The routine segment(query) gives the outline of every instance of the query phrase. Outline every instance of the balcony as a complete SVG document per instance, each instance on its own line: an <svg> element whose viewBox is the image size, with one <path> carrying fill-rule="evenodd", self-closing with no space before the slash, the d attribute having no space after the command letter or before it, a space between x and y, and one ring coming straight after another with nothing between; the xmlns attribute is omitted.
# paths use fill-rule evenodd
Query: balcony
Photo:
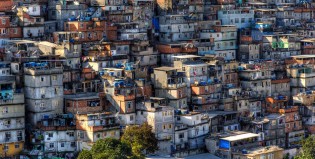
<svg viewBox="0 0 315 159"><path fill-rule="evenodd" d="M132 49L132 54L137 55L148 55L153 54L153 48L152 47L148 47L146 50Z"/></svg>
<svg viewBox="0 0 315 159"><path fill-rule="evenodd" d="M44 69L36 69L28 68L24 68L24 73L30 75L36 76L37 75L45 75L58 74L62 74L63 72L62 68L58 68Z"/></svg>
<svg viewBox="0 0 315 159"><path fill-rule="evenodd" d="M222 102L220 103L229 103L233 102L233 98L223 98L219 100Z"/></svg>
<svg viewBox="0 0 315 159"><path fill-rule="evenodd" d="M74 52L72 53L67 53L66 56L68 58L77 58L81 56L79 52Z"/></svg>
<svg viewBox="0 0 315 159"><path fill-rule="evenodd" d="M23 104L24 102L24 93L13 93L12 91L13 97L12 95L9 99L8 97L4 98L5 97L1 98L2 96L0 98L0 105L13 104ZM1 93L3 92L2 90Z"/></svg>
<svg viewBox="0 0 315 159"><path fill-rule="evenodd" d="M216 54L214 50L209 50L207 51L198 51L198 55L203 55L201 56L208 55L215 55Z"/></svg>
<svg viewBox="0 0 315 159"><path fill-rule="evenodd" d="M120 124L107 124L109 125L94 126L90 126L86 129L89 131L95 132L100 131L115 129L120 129Z"/></svg>
<svg viewBox="0 0 315 159"><path fill-rule="evenodd" d="M172 84L168 84L167 87L171 89L176 88L174 89L184 87L188 84L184 83L170 83Z"/></svg>
<svg viewBox="0 0 315 159"><path fill-rule="evenodd" d="M298 142L302 140L304 137L305 136L300 136L296 137L288 138L288 142L290 143L294 142Z"/></svg>
<svg viewBox="0 0 315 159"><path fill-rule="evenodd" d="M224 123L224 125L229 125L238 123L238 120L236 119L232 119L230 120L226 120Z"/></svg>
<svg viewBox="0 0 315 159"><path fill-rule="evenodd" d="M303 78L315 77L315 73L313 72L311 73L300 73L298 77Z"/></svg>

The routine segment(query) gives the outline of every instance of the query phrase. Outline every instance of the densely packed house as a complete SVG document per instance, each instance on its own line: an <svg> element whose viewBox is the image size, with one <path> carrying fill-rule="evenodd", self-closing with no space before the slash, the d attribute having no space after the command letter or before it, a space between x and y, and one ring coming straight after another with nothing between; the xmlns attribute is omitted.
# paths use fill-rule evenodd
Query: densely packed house
<svg viewBox="0 0 315 159"><path fill-rule="evenodd" d="M315 3L311 0L182 0L0 0L0 158L16 158L20 156L35 158L49 158L58 157L74 159L81 150L90 149L97 140L109 137L119 139L128 125L139 125L145 122L151 125L158 141L159 150L154 153L161 156L183 157L207 152L222 159L273 158L282 158L287 152L292 156L301 146L299 142L305 137L315 133L314 117L315 83L315 24L314 19Z"/></svg>

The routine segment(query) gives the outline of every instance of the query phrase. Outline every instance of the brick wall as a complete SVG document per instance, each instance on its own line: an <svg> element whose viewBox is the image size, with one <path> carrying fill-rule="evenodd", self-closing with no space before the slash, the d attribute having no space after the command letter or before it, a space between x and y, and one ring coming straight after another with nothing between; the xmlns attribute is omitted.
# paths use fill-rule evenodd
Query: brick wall
<svg viewBox="0 0 315 159"><path fill-rule="evenodd" d="M86 114L87 113L95 113L103 111L103 103L101 99L100 103L100 106L96 106L94 107L88 106L88 101L90 100L77 100L79 101L67 100L66 98L65 102L66 106L66 111L69 112L76 114L77 112ZM96 100L100 100L98 99L95 99L92 101Z"/></svg>

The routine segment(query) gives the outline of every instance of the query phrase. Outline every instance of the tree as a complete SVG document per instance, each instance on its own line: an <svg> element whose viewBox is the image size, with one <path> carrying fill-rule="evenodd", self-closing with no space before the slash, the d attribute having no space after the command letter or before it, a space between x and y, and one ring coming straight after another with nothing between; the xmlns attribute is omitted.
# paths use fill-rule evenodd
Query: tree
<svg viewBox="0 0 315 159"><path fill-rule="evenodd" d="M158 151L158 142L156 138L154 133L152 131L152 127L147 123L145 123L140 126L133 126L127 127L121 139L122 141L123 142L128 144L131 145L133 154L138 158L144 158L144 155L148 153L154 153L157 149Z"/></svg>
<svg viewBox="0 0 315 159"><path fill-rule="evenodd" d="M79 156L79 159L123 159L127 159L131 157L132 157L132 153L131 148L128 144L124 143L123 143L119 140L111 138L104 138L106 139L101 139L99 140L93 145L91 150L89 151L86 150L81 152ZM89 153L91 154L91 158L80 158L81 154L85 157Z"/></svg>
<svg viewBox="0 0 315 159"><path fill-rule="evenodd" d="M86 150L82 150L84 151L81 151L78 157L78 159L92 159L92 155L90 151Z"/></svg>
<svg viewBox="0 0 315 159"><path fill-rule="evenodd" d="M301 151L295 158L296 159L314 159L315 157L315 136L311 136L301 141L302 146L302 150Z"/></svg>

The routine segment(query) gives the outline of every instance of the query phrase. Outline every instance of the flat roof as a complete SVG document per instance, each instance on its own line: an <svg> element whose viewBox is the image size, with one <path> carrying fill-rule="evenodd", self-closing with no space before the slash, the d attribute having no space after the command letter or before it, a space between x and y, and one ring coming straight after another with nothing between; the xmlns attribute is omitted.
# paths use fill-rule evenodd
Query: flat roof
<svg viewBox="0 0 315 159"><path fill-rule="evenodd" d="M307 38L302 40L300 41L302 42L315 42L315 38Z"/></svg>
<svg viewBox="0 0 315 159"><path fill-rule="evenodd" d="M38 43L36 41L26 40L11 40L8 42L16 43L17 44L30 43Z"/></svg>
<svg viewBox="0 0 315 159"><path fill-rule="evenodd" d="M166 66L162 67L154 68L154 70L167 71L173 70L177 70L177 68L173 67L167 67Z"/></svg>
<svg viewBox="0 0 315 159"><path fill-rule="evenodd" d="M112 67L114 68L101 68L104 70L110 70L108 71L113 70L124 70L121 68L116 68Z"/></svg>
<svg viewBox="0 0 315 159"><path fill-rule="evenodd" d="M224 140L231 141L236 141L245 139L250 138L256 137L260 136L257 134L251 133L248 133L244 134L233 136L222 138L220 139Z"/></svg>
<svg viewBox="0 0 315 159"><path fill-rule="evenodd" d="M150 100L164 100L166 98L154 97L150 97Z"/></svg>
<svg viewBox="0 0 315 159"><path fill-rule="evenodd" d="M249 149L245 149L247 150L247 155L251 155L262 154L278 151L282 151L283 149L277 146L268 146L264 147L253 147Z"/></svg>
<svg viewBox="0 0 315 159"><path fill-rule="evenodd" d="M201 57L203 56L191 55L181 55L179 56L174 56L172 57L182 59L189 58L194 58Z"/></svg>
<svg viewBox="0 0 315 159"><path fill-rule="evenodd" d="M40 45L44 45L52 47L56 47L57 45L53 43L47 41L43 41L38 43Z"/></svg>
<svg viewBox="0 0 315 159"><path fill-rule="evenodd" d="M212 112L207 112L207 113L209 117L210 118L211 118L221 115L222 115L237 114L237 111L210 111Z"/></svg>
<svg viewBox="0 0 315 159"><path fill-rule="evenodd" d="M145 158L148 159L223 159L219 157L209 153L205 153L201 154L195 155L183 157L178 157L174 158L176 157L166 156L160 156L158 155L154 156L152 155Z"/></svg>
<svg viewBox="0 0 315 159"><path fill-rule="evenodd" d="M290 57L297 58L315 58L315 55L294 55L296 56L292 56Z"/></svg>

